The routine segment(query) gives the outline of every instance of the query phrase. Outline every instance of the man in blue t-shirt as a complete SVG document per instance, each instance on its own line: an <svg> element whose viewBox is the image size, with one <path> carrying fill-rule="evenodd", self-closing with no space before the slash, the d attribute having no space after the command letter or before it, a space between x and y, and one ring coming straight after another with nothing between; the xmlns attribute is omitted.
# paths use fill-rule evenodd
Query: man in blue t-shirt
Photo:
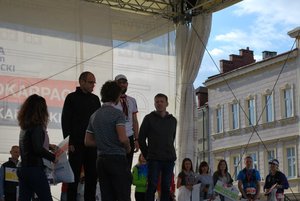
<svg viewBox="0 0 300 201"><path fill-rule="evenodd" d="M255 169L251 168L253 167L253 160L251 156L248 156L244 158L245 168L239 172L237 179L238 181L238 187L244 199L248 199L249 201L259 199L260 189L260 182L261 178L259 172Z"/></svg>

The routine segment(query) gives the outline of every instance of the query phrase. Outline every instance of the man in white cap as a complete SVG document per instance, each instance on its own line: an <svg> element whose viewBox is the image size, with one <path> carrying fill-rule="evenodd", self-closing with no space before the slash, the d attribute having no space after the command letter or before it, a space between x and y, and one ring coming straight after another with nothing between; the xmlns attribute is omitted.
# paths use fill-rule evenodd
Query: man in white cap
<svg viewBox="0 0 300 201"><path fill-rule="evenodd" d="M270 168L270 172L267 176L265 180L265 184L264 187L265 193L268 197L268 200L271 200L272 194L274 192L277 201L283 201L284 199L284 189L288 189L289 188L289 184L287 179L285 175L280 171L279 170L279 161L276 159L274 159L269 162Z"/></svg>
<svg viewBox="0 0 300 201"><path fill-rule="evenodd" d="M114 107L124 112L125 118L125 120L126 134L130 140L131 152L127 154L128 166L131 171L131 169L133 157L134 152L137 152L139 149L138 139L139 127L137 116L138 109L137 108L136 100L132 97L126 95L128 84L127 78L124 74L120 74L115 77L115 80L117 83L122 89L122 94L119 103Z"/></svg>

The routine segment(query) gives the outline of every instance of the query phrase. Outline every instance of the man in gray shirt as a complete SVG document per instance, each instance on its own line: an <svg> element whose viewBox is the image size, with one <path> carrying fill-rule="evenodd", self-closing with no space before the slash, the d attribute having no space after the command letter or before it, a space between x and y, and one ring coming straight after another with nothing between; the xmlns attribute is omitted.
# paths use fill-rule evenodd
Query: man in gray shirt
<svg viewBox="0 0 300 201"><path fill-rule="evenodd" d="M100 181L101 195L102 201L130 201L131 174L128 168L128 162L126 156L131 150L128 137L126 136L125 127L125 118L123 112L113 107L118 103L121 93L121 88L113 81L108 81L101 87L101 100L103 103L102 107L97 110L90 118L85 137L85 146L96 146L98 155L97 162L97 171Z"/></svg>

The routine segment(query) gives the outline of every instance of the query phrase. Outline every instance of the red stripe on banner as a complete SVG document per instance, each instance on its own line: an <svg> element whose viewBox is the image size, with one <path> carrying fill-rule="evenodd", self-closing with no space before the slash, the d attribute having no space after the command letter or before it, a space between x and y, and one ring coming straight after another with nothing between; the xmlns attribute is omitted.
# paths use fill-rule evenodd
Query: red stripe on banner
<svg viewBox="0 0 300 201"><path fill-rule="evenodd" d="M6 76L0 75L0 97L1 101L17 103L21 103L29 96L33 94L37 94L45 98L48 106L62 107L66 96L71 92L74 91L77 83L77 81L52 80L45 80L37 78L23 77Z"/></svg>

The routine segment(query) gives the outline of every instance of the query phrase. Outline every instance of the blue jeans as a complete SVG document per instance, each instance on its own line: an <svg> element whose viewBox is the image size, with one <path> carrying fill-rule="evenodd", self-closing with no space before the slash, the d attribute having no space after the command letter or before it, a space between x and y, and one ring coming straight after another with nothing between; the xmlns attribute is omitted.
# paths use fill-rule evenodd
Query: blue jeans
<svg viewBox="0 0 300 201"><path fill-rule="evenodd" d="M43 167L20 167L17 172L19 180L19 201L31 201L35 192L38 197L40 201L52 201L52 198L49 184L44 170Z"/></svg>
<svg viewBox="0 0 300 201"><path fill-rule="evenodd" d="M157 189L157 186L160 174L161 174L161 196L160 201L169 201L170 199L170 189L172 178L174 166L175 165L174 161L165 161L149 160L148 163L148 183L146 195L146 201L154 201L155 197L155 193Z"/></svg>

